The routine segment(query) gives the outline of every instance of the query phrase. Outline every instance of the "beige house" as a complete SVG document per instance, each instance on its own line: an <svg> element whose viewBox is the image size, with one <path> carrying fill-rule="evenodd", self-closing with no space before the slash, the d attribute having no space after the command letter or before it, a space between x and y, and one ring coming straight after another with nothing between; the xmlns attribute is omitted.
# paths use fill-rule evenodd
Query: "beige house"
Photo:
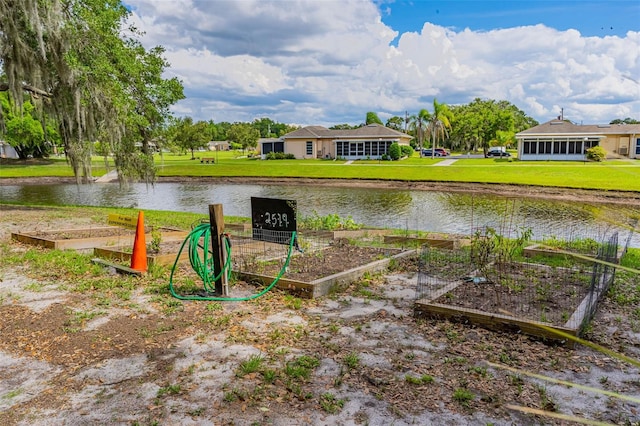
<svg viewBox="0 0 640 426"><path fill-rule="evenodd" d="M341 158L349 160L366 159L378 159L389 152L389 148L394 142L400 145L408 145L413 137L378 124L371 124L355 129L331 130L321 126L308 126L289 133L276 140L260 141L260 152L263 157L271 151L291 154L300 159L330 159Z"/></svg>
<svg viewBox="0 0 640 426"><path fill-rule="evenodd" d="M594 146L601 146L607 153L607 158L640 158L640 124L588 125L580 125L561 120L552 120L516 134L518 145L518 158L522 160L575 160L582 161L586 159L586 150Z"/></svg>

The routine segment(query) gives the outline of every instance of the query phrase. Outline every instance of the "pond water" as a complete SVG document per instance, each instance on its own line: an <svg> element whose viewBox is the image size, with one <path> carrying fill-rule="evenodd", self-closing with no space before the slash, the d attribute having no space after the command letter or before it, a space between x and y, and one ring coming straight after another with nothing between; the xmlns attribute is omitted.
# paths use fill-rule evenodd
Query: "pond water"
<svg viewBox="0 0 640 426"><path fill-rule="evenodd" d="M536 238L554 236L567 238L586 237L599 239L619 227L615 224L629 223L630 210L620 207L608 207L578 203L465 193L454 193L410 190L345 188L306 186L287 186L255 184L159 183L152 186L135 184L123 189L117 184L98 184L86 185L64 184L30 185L0 185L0 198L1 202L59 205L115 206L142 209L195 212L208 217L208 204L222 204L225 216L251 217L251 196L260 197L297 200L299 216L338 214L342 218L352 217L355 222L370 226L449 233L470 234L479 227L492 226L506 235L516 233L518 228L531 228ZM620 242L624 243L629 233L626 229L620 228ZM640 237L633 235L632 246L640 247Z"/></svg>

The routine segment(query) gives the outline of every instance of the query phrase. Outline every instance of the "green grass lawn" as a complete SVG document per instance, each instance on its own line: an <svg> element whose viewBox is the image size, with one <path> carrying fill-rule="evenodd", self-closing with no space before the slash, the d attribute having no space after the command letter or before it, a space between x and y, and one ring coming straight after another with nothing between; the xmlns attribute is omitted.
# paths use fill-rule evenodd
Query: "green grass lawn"
<svg viewBox="0 0 640 426"><path fill-rule="evenodd" d="M413 181L500 183L607 190L640 191L640 162L635 160L611 160L600 163L582 162L521 162L516 160L490 158L472 159L459 159L449 166L436 166L445 159L420 158L416 155L410 158L396 162L372 160L355 161L347 165L345 161L317 160L275 160L265 161L247 157L237 151L227 151L218 153L196 152L197 157L216 157L216 164L203 164L197 159L191 160L191 154L181 155L166 154L155 157L159 176L238 177L291 177L324 178L371 179ZM64 159L53 159L41 162L35 161L4 162L0 167L0 178L10 177L73 176L71 168ZM103 159L96 157L93 163L93 176L100 176L107 171Z"/></svg>

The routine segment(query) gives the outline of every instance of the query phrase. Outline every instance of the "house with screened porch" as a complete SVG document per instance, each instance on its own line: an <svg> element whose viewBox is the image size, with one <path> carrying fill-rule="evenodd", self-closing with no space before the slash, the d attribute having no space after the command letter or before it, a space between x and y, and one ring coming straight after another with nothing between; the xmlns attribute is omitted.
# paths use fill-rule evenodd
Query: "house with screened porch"
<svg viewBox="0 0 640 426"><path fill-rule="evenodd" d="M557 119L549 121L516 134L518 149L518 159L523 160L565 160L582 161L586 160L586 152L590 147L600 146L607 152L607 158L621 158L640 159L640 124L619 124L591 125L575 124L569 121Z"/></svg>
<svg viewBox="0 0 640 426"><path fill-rule="evenodd" d="M263 157L270 152L282 152L286 154L292 154L299 159L333 159L340 158L348 160L369 159L378 159L389 153L390 146L394 143L401 145L409 145L413 136L376 124L370 124L354 129L330 129L320 126L307 126L286 134L277 140L260 141L260 152Z"/></svg>

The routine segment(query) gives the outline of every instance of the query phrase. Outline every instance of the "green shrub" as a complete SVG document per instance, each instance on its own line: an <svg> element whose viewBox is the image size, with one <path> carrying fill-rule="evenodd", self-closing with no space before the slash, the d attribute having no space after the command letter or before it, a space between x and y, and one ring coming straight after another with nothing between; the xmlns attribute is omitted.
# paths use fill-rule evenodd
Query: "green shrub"
<svg viewBox="0 0 640 426"><path fill-rule="evenodd" d="M390 145L388 154L391 159L391 160L395 161L400 159L401 153L401 149L398 143L395 142Z"/></svg>
<svg viewBox="0 0 640 426"><path fill-rule="evenodd" d="M411 157L413 154L414 150L411 146L407 145L403 145L402 144L401 149L402 156L407 157Z"/></svg>
<svg viewBox="0 0 640 426"><path fill-rule="evenodd" d="M596 146L586 150L586 156L589 160L594 161L600 162L605 160L606 156L606 151L600 146Z"/></svg>
<svg viewBox="0 0 640 426"><path fill-rule="evenodd" d="M290 153L276 152L272 151L267 154L266 153L265 159L268 160L274 160L291 159L295 159L295 155Z"/></svg>

